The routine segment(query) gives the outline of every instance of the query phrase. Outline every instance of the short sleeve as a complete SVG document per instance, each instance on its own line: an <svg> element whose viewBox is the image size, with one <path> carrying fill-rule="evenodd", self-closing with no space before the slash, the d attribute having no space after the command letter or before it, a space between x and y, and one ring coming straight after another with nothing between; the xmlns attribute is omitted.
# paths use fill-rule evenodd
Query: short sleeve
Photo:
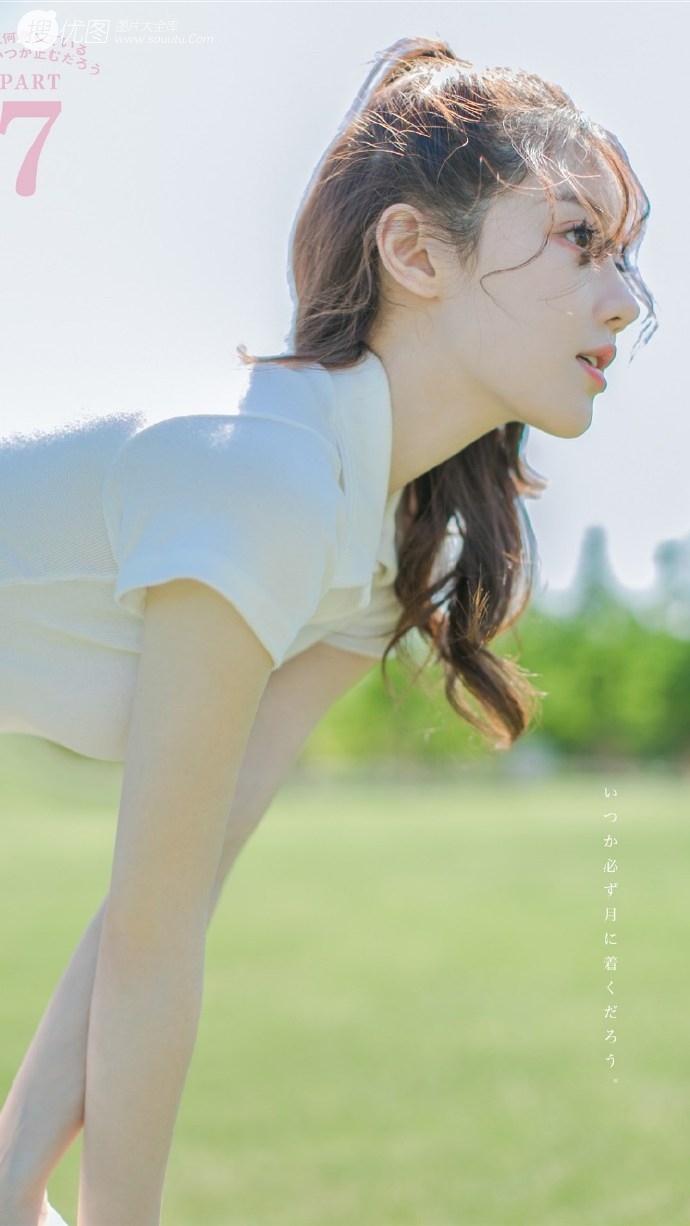
<svg viewBox="0 0 690 1226"><path fill-rule="evenodd" d="M103 481L103 508L107 531L117 570L114 599L121 608L143 617L147 588L178 578L195 578L216 590L235 605L279 667L286 649L314 613L334 574L346 515L338 449L326 432L271 416L239 415L174 417L146 427L123 443Z"/></svg>

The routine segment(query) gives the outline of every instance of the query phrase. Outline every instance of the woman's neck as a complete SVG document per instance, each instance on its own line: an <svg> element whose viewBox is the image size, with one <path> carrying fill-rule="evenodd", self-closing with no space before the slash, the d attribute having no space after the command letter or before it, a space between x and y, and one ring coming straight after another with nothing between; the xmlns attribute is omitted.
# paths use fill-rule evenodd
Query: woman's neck
<svg viewBox="0 0 690 1226"><path fill-rule="evenodd" d="M367 347L380 359L388 380L392 414L392 453L388 495L398 491L417 477L440 464L492 430L505 424L505 417L495 403L487 403L488 397L448 363L444 364L431 345L409 343L411 338L391 338L381 332L366 343Z"/></svg>

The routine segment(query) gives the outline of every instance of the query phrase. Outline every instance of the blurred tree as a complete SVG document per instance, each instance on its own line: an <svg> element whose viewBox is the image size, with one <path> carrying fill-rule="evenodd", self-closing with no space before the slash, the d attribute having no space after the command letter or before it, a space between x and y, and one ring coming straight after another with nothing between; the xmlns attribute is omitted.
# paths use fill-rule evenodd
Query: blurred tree
<svg viewBox="0 0 690 1226"><path fill-rule="evenodd" d="M670 540L659 543L654 553L657 575L650 603L645 618L646 624L664 629L680 637L690 637L690 536L684 540Z"/></svg>
<svg viewBox="0 0 690 1226"><path fill-rule="evenodd" d="M690 754L690 641L644 627L630 611L599 590L595 593L594 608L584 607L574 616L556 619L537 609L530 609L514 630L496 640L492 648L499 654L509 654L531 673L534 686L544 692L540 715L518 744L522 750L531 743L562 755L602 759L614 756L635 759L687 758ZM423 685L410 686L399 665L393 660L389 674L395 690L393 699L384 690L379 668L375 668L333 708L313 734L303 756L308 760L358 760L395 759L403 769L405 762L435 762L496 757L490 747L451 710L444 697L442 672L435 666L425 671Z"/></svg>

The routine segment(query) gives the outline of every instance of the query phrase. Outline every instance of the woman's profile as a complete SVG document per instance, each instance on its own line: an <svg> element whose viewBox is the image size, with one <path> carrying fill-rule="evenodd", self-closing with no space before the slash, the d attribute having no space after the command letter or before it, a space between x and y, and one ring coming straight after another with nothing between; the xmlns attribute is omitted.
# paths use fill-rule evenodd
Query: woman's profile
<svg viewBox="0 0 690 1226"><path fill-rule="evenodd" d="M0 442L0 730L43 736L80 754L125 763L110 887L55 991L0 1113L0 1226L59 1226L45 1193L52 1170L83 1127L78 1226L158 1226L170 1147L201 1012L206 932L225 879L320 718L376 663L394 653L410 665L414 635L444 672L447 701L498 749L510 747L528 728L540 696L515 660L495 656L489 644L523 614L531 593L536 550L523 500L544 487L520 455L529 426L566 440L586 432L620 333L648 310L643 340L654 330L654 302L635 264L650 204L617 137L583 115L561 88L529 72L472 66L442 41L407 37L381 53L307 187L292 231L290 265L295 311L287 352L262 358L241 351L249 372L247 390L231 414L167 418L154 424L128 412Z"/></svg>

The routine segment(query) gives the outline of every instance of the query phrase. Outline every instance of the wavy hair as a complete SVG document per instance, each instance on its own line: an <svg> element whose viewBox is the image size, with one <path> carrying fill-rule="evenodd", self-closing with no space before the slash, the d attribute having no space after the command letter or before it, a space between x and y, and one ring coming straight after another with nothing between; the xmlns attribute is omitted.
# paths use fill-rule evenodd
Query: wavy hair
<svg viewBox="0 0 690 1226"><path fill-rule="evenodd" d="M554 187L566 181L586 209L597 216L588 264L615 251L617 267L647 314L638 344L657 330L654 301L634 262L651 205L617 138L582 114L562 89L534 74L505 67L480 68L456 57L445 41L403 38L380 55L334 139L315 170L296 217L291 240L291 275L295 308L289 353L260 358L237 346L242 362L314 362L331 369L354 366L364 355L383 304L376 230L381 212L401 201L419 209L469 267L476 255L486 213L495 197L534 175L545 190L554 224ZM523 499L538 497L549 482L528 467L521 453L528 427L511 421L485 435L404 486L398 510L398 571L394 589L402 609L381 663L385 681L387 657L394 647L404 665L418 664L406 635L414 630L428 646L427 657L415 671L415 681L427 663L440 663L445 674L445 696L454 711L500 749L509 748L528 727L545 693L535 690L516 660L491 653L487 644L514 625L531 601L538 551ZM621 190L618 216L586 196L587 175L575 175L569 166L575 152L611 174Z"/></svg>

